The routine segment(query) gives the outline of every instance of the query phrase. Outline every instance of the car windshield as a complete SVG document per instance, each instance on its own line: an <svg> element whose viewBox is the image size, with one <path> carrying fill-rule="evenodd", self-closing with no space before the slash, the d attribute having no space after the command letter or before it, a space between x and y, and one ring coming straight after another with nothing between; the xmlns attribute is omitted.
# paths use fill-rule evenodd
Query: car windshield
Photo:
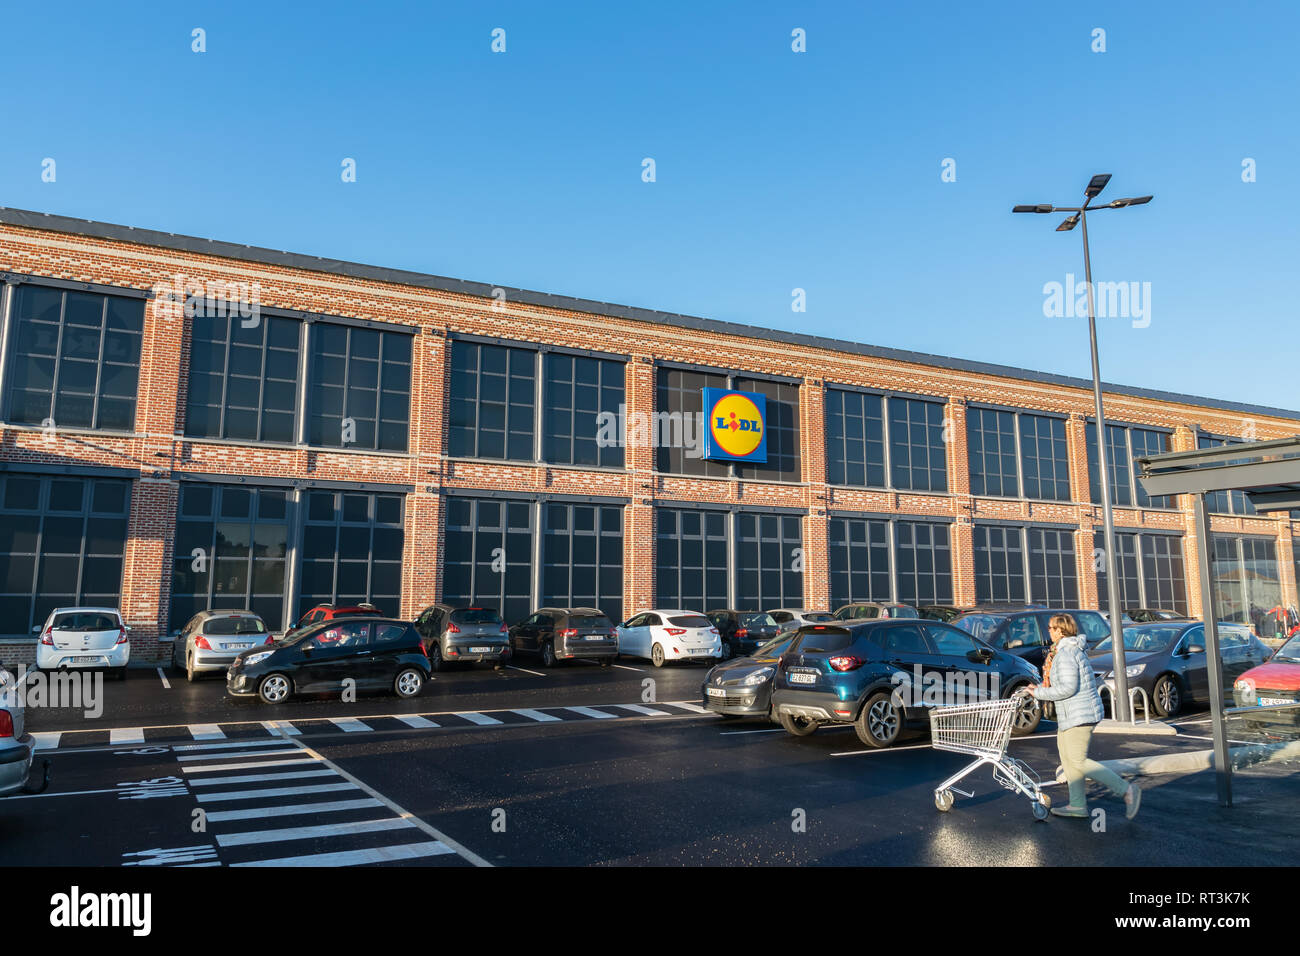
<svg viewBox="0 0 1300 956"><path fill-rule="evenodd" d="M116 629L120 627L120 623L116 616L100 612L76 612L57 615L51 627L56 630L91 631L99 631Z"/></svg>
<svg viewBox="0 0 1300 956"><path fill-rule="evenodd" d="M764 613L754 613L741 616L740 621L740 626L746 628L759 628L775 626L777 624L770 614Z"/></svg>
<svg viewBox="0 0 1300 956"><path fill-rule="evenodd" d="M1008 618L1004 615L972 614L963 616L952 622L956 626L982 640L987 640L994 630Z"/></svg>
<svg viewBox="0 0 1300 956"><path fill-rule="evenodd" d="M499 614L493 610L481 608L467 608L453 611L450 617L451 622L458 624L474 625L491 624L499 624L503 623Z"/></svg>
<svg viewBox="0 0 1300 956"><path fill-rule="evenodd" d="M243 617L225 617L209 620L204 626L203 631L204 635L225 636L244 634L266 634L266 626L260 617L241 616Z"/></svg>
<svg viewBox="0 0 1300 956"><path fill-rule="evenodd" d="M828 612L817 612L815 611L802 614L803 620L811 622L834 622L836 620L832 614Z"/></svg>
<svg viewBox="0 0 1300 956"><path fill-rule="evenodd" d="M892 618L907 619L914 619L919 618L918 612L913 608L907 605L891 605L888 609L889 616Z"/></svg>
<svg viewBox="0 0 1300 956"><path fill-rule="evenodd" d="M1125 649L1130 651L1149 652L1160 650L1182 635L1186 628L1152 625L1125 628L1123 633ZM1106 651L1113 649L1113 642L1110 636L1093 646L1093 651Z"/></svg>
<svg viewBox="0 0 1300 956"><path fill-rule="evenodd" d="M707 628L712 626L711 622L702 615L681 615L683 616L672 617L668 619L669 623L677 627L694 628Z"/></svg>
<svg viewBox="0 0 1300 956"><path fill-rule="evenodd" d="M1275 661L1283 661L1295 663L1300 663L1300 635L1289 640L1277 650L1271 659Z"/></svg>

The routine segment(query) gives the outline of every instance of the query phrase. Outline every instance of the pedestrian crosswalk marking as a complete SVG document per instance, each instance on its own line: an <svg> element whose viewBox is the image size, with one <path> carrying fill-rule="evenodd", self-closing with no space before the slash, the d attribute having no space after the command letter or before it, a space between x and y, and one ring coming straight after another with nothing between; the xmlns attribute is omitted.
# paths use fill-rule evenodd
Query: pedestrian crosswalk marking
<svg viewBox="0 0 1300 956"><path fill-rule="evenodd" d="M477 725L484 725L499 724L503 722L499 719L475 712L459 712L454 715Z"/></svg>
<svg viewBox="0 0 1300 956"><path fill-rule="evenodd" d="M673 707L688 711L693 713L706 714L712 713L705 708L696 704L689 702L665 702L665 706Z"/></svg>
<svg viewBox="0 0 1300 956"><path fill-rule="evenodd" d="M310 763L319 763L314 757L298 757L277 760L223 764L191 766L181 767L183 773L190 774L262 768Z"/></svg>
<svg viewBox="0 0 1300 956"><path fill-rule="evenodd" d="M233 867L318 867L346 866L388 862L454 853L454 849L439 841L320 854L313 854L275 859L240 862L232 864Z"/></svg>
<svg viewBox="0 0 1300 956"><path fill-rule="evenodd" d="M189 725L187 728L195 740L206 740L225 739L226 735L217 724L200 724L196 725Z"/></svg>
<svg viewBox="0 0 1300 956"><path fill-rule="evenodd" d="M109 741L111 745L119 746L126 745L143 744L145 741L143 728L117 728L109 731Z"/></svg>
<svg viewBox="0 0 1300 956"><path fill-rule="evenodd" d="M615 719L616 715L604 712L587 707L567 707L566 710L589 717L601 719L606 718Z"/></svg>
<svg viewBox="0 0 1300 956"><path fill-rule="evenodd" d="M360 789L356 784L349 782L342 783L278 788L270 788L199 794L195 795L199 803L222 802L236 800L256 799L275 796L292 796Z"/></svg>
<svg viewBox="0 0 1300 956"><path fill-rule="evenodd" d="M209 823L215 823L247 819L259 819L271 817L305 814L315 815L323 813L375 808L383 806L381 801L368 797L350 800L259 807L247 809L223 811L206 811L206 818Z"/></svg>
<svg viewBox="0 0 1300 956"><path fill-rule="evenodd" d="M257 830L216 836L218 845L224 847L240 846L254 844L345 836L355 834L410 828L414 826L409 820L399 817L389 817L372 820L269 830Z"/></svg>
<svg viewBox="0 0 1300 956"><path fill-rule="evenodd" d="M640 714L652 716L668 716L667 712L635 704L620 704L614 706Z"/></svg>
<svg viewBox="0 0 1300 956"><path fill-rule="evenodd" d="M261 757L298 754L299 750L293 746L276 750L261 750L235 753L225 752L218 752L180 755L176 757L178 762L190 762L220 759L232 759L250 757Z"/></svg>
<svg viewBox="0 0 1300 956"><path fill-rule="evenodd" d="M281 735L296 736L300 735L301 731L297 729L294 725L286 721L262 721L261 724L269 733Z"/></svg>
<svg viewBox="0 0 1300 956"><path fill-rule="evenodd" d="M192 787L252 783L276 780L299 779L327 776L338 776L331 769L280 772L265 774L241 775L210 778L191 779L186 782Z"/></svg>
<svg viewBox="0 0 1300 956"><path fill-rule="evenodd" d="M254 740L250 741L230 741L222 743L215 743L176 745L172 749L178 752L216 751L232 749L283 746L285 741L279 740Z"/></svg>
<svg viewBox="0 0 1300 956"><path fill-rule="evenodd" d="M34 745L36 750L56 750L63 732L38 732L32 734Z"/></svg>
<svg viewBox="0 0 1300 956"><path fill-rule="evenodd" d="M424 717L417 715L398 715L396 719L412 728L417 729L438 728L438 724Z"/></svg>
<svg viewBox="0 0 1300 956"><path fill-rule="evenodd" d="M531 709L516 709L511 712L539 722L549 722L562 720L562 718L554 715Z"/></svg>
<svg viewBox="0 0 1300 956"><path fill-rule="evenodd" d="M367 732L372 730L372 728L358 719L354 718L328 718L329 722L334 724L336 727L345 732Z"/></svg>

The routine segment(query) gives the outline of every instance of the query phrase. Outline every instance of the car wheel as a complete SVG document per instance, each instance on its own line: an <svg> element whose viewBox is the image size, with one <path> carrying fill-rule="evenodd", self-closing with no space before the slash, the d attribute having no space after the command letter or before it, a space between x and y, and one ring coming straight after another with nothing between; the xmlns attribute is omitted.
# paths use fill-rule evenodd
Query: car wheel
<svg viewBox="0 0 1300 956"><path fill-rule="evenodd" d="M605 658L600 661L600 666L603 668L607 668L611 667L612 663L612 659L608 658Z"/></svg>
<svg viewBox="0 0 1300 956"><path fill-rule="evenodd" d="M784 730L795 736L800 737L809 736L817 730L820 726L817 721L804 717L783 713L778 713L778 721Z"/></svg>
<svg viewBox="0 0 1300 956"><path fill-rule="evenodd" d="M1037 728L1043 716L1043 707L1041 703L1031 697L1020 703L1016 711L1012 728L1012 735L1017 737L1032 734Z"/></svg>
<svg viewBox="0 0 1300 956"><path fill-rule="evenodd" d="M197 674L194 669L193 658L193 654L187 654L185 672L187 681L192 683L197 679Z"/></svg>
<svg viewBox="0 0 1300 956"><path fill-rule="evenodd" d="M903 722L902 709L891 694L881 691L871 696L867 701L854 724L857 735L864 744L874 748L886 748L892 746L897 740L902 730Z"/></svg>
<svg viewBox="0 0 1300 956"><path fill-rule="evenodd" d="M417 696L422 689L424 681L424 675L416 668L407 668L400 671L394 682L394 693L401 698L411 698Z"/></svg>
<svg viewBox="0 0 1300 956"><path fill-rule="evenodd" d="M439 644L435 642L428 650L430 664L432 672L440 672L444 670L446 665L441 653L441 649Z"/></svg>
<svg viewBox="0 0 1300 956"><path fill-rule="evenodd" d="M729 660L732 656L732 649L730 644L724 641L721 645L721 649L719 659L721 661Z"/></svg>
<svg viewBox="0 0 1300 956"><path fill-rule="evenodd" d="M177 654L178 649L174 643L171 656L171 665L174 670L179 671L184 671L185 668Z"/></svg>
<svg viewBox="0 0 1300 956"><path fill-rule="evenodd" d="M262 701L269 704L279 704L287 700L292 691L292 686L290 681L284 674L274 673L265 677L259 682L258 693Z"/></svg>
<svg viewBox="0 0 1300 956"><path fill-rule="evenodd" d="M665 663L665 657L663 649L661 645L657 643L651 648L651 661L655 667L662 668Z"/></svg>
<svg viewBox="0 0 1300 956"><path fill-rule="evenodd" d="M1170 674L1164 674L1156 682L1153 689L1152 700L1153 707L1158 717L1164 718L1176 715L1182 709L1182 691L1176 678Z"/></svg>
<svg viewBox="0 0 1300 956"><path fill-rule="evenodd" d="M552 668L557 664L558 660L555 654L552 642L547 642L542 645L541 656L543 666L547 668Z"/></svg>

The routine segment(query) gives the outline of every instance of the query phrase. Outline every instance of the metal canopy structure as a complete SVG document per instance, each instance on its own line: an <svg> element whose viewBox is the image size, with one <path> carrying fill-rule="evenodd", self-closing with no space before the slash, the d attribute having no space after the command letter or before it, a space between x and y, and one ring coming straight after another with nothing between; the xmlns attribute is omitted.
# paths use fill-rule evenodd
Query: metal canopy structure
<svg viewBox="0 0 1300 956"><path fill-rule="evenodd" d="M1220 804L1231 807L1231 766L1227 736L1222 667L1218 629L1218 618L1211 573L1210 528L1205 495L1220 491L1242 491L1260 514L1300 510L1300 435L1284 439L1238 444L1138 458L1139 480L1149 496L1193 495L1199 571L1204 622L1217 786Z"/></svg>

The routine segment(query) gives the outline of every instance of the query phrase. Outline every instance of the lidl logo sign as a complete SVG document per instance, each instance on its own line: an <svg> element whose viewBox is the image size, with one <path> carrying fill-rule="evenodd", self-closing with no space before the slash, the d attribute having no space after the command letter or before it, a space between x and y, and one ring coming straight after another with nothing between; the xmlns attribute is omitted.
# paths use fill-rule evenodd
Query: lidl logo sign
<svg viewBox="0 0 1300 956"><path fill-rule="evenodd" d="M761 394L710 388L703 388L703 404L707 425L705 432L704 459L739 461L750 463L767 463L765 415L767 398Z"/></svg>

